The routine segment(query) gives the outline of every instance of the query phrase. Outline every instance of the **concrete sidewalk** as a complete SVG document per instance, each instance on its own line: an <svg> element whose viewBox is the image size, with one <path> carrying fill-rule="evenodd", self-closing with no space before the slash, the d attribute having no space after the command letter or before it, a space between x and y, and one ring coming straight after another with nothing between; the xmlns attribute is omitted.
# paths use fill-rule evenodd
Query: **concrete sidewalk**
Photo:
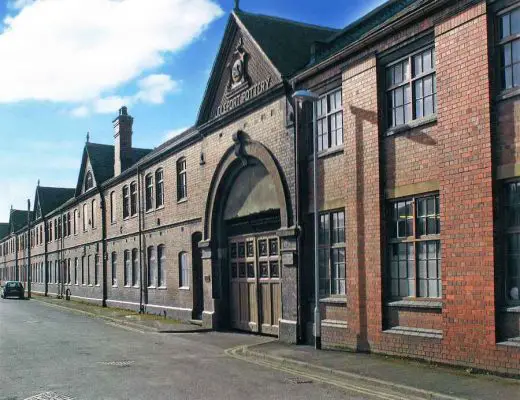
<svg viewBox="0 0 520 400"><path fill-rule="evenodd" d="M31 301L37 301L46 305L59 308L68 311L79 313L94 318L100 318L112 323L121 325L144 332L167 333L183 333L202 332L207 330L196 324L183 323L175 320L152 314L140 314L130 310L99 306L89 303L80 302L72 300L68 301L54 297L34 296Z"/></svg>
<svg viewBox="0 0 520 400"><path fill-rule="evenodd" d="M235 349L235 355L270 364L272 367L286 370L291 368L296 375L299 371L310 379L315 376L320 380L328 379L334 382L353 382L361 387L372 388L386 388L394 393L401 393L404 398L449 399L520 400L520 380L482 374L472 374L467 370L384 356L328 350L317 350L309 346L289 346L276 341L266 343L253 346L245 346Z"/></svg>

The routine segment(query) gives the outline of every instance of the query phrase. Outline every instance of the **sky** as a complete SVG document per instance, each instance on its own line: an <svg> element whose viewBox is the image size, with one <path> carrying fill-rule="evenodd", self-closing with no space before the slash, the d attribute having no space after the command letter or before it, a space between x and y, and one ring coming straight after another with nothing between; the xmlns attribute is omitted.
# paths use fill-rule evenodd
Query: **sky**
<svg viewBox="0 0 520 400"><path fill-rule="evenodd" d="M0 222L8 222L10 207L26 209L28 198L32 203L38 179L43 186L75 187L87 132L91 142L113 144L112 122L121 106L126 104L134 120L133 147L153 148L194 124L211 70L234 0L0 0L0 139ZM319 25L342 28L381 4L384 0L240 0L240 8L245 11L276 16Z"/></svg>

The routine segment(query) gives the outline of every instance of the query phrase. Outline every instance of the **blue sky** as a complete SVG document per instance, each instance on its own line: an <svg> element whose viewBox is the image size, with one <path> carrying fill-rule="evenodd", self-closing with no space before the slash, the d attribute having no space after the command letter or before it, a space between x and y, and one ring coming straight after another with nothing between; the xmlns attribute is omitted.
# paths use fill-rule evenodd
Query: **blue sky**
<svg viewBox="0 0 520 400"><path fill-rule="evenodd" d="M26 208L26 198L33 198L38 178L44 186L75 187L87 130L93 142L112 144L112 120L117 114L117 108L125 102L134 118L134 146L148 148L158 146L167 138L194 123L212 65L234 0L35 0L0 0L0 53L3 57L0 66L0 222L7 221L11 203L16 208ZM240 0L242 10L287 18L309 23L341 28L381 4L383 0L282 0Z"/></svg>

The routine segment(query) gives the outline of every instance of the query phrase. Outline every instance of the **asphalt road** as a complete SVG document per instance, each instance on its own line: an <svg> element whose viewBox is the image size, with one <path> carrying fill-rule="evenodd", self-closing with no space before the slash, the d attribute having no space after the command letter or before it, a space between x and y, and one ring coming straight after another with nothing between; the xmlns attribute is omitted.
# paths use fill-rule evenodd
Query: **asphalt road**
<svg viewBox="0 0 520 400"><path fill-rule="evenodd" d="M78 400L85 399L245 399L363 399L359 395L346 393L336 388L317 382L306 382L288 374L232 358L225 354L224 350L240 345L263 342L265 338L251 335L213 332L184 334L159 334L134 331L96 319L49 307L35 301L0 300L0 400L22 400L46 392L52 392Z"/></svg>

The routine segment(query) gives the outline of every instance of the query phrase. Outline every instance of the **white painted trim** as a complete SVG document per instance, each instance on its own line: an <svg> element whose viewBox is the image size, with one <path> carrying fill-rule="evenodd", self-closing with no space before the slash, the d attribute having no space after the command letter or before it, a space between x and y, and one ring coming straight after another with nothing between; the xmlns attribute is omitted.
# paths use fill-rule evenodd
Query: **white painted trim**
<svg viewBox="0 0 520 400"><path fill-rule="evenodd" d="M167 309L178 311L181 311L192 312L192 309L190 308L171 307L167 306L155 305L151 304L146 304L146 307L151 307Z"/></svg>

